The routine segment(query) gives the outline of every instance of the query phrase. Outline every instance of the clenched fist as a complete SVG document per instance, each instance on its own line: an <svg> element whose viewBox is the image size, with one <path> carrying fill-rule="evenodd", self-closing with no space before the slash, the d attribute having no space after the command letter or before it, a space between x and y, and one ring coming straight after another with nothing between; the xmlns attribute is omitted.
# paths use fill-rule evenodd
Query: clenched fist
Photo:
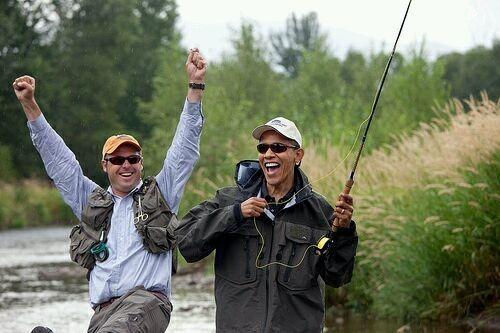
<svg viewBox="0 0 500 333"><path fill-rule="evenodd" d="M252 197L241 203L241 211L244 218L253 217L258 217L263 213L264 209L267 205L266 199L262 198Z"/></svg>
<svg viewBox="0 0 500 333"><path fill-rule="evenodd" d="M19 101L24 105L25 103L34 101L35 83L35 79L29 76L25 75L18 78L13 82L13 87L16 95Z"/></svg>
<svg viewBox="0 0 500 333"><path fill-rule="evenodd" d="M25 75L18 78L13 82L13 86L16 96L20 102L22 106L28 120L33 120L40 116L41 112L35 100L34 94L35 90L35 78Z"/></svg>
<svg viewBox="0 0 500 333"><path fill-rule="evenodd" d="M203 83L204 81L207 65L205 60L200 53L198 47L190 49L186 63L186 70L190 82Z"/></svg>

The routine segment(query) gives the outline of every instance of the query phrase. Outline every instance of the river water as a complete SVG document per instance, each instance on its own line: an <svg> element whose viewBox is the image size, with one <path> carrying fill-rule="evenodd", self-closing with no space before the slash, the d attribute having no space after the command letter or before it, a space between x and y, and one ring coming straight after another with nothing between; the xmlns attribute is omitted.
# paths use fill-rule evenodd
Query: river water
<svg viewBox="0 0 500 333"><path fill-rule="evenodd" d="M32 328L38 325L49 326L55 333L76 332L85 332L93 312L88 303L88 287L84 269L71 262L68 252L70 228L44 228L13 231L0 232L0 332L30 332ZM215 305L212 290L212 278L203 276L185 275L173 278L173 288L172 301L174 309L168 332L215 332Z"/></svg>
<svg viewBox="0 0 500 333"><path fill-rule="evenodd" d="M30 332L33 327L40 325L51 327L55 333L76 332L85 332L93 312L88 303L88 287L85 275L86 271L70 261L68 252L70 228L50 228L19 230L0 232L0 332ZM167 332L215 332L215 304L213 294L213 278L201 275L175 275L172 284L173 289L172 300L174 310ZM379 321L367 320L361 316L346 319L332 317L327 320L329 327L328 332L395 332L403 324L393 321ZM412 330L414 332L443 332L450 333L467 332L458 328L441 327Z"/></svg>

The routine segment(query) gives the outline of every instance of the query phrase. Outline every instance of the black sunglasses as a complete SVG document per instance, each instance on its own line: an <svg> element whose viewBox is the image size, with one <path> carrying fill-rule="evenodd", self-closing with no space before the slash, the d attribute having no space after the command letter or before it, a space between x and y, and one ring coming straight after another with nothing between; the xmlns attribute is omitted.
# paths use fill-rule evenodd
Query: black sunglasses
<svg viewBox="0 0 500 333"><path fill-rule="evenodd" d="M104 159L104 160L109 162L114 165L123 165L125 162L126 159L130 164L136 164L138 163L142 160L142 156L138 155L131 155L126 157L122 156L115 156L107 158Z"/></svg>
<svg viewBox="0 0 500 333"><path fill-rule="evenodd" d="M300 148L296 146L291 146L280 143L275 143L269 144L261 143L257 145L257 149L259 153L264 154L269 150L270 148L273 153L281 153L285 152L288 148L296 149Z"/></svg>

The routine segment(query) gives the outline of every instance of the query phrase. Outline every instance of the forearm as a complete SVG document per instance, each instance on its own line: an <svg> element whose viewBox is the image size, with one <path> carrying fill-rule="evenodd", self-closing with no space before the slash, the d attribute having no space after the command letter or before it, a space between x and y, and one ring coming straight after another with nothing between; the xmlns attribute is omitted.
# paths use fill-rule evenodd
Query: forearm
<svg viewBox="0 0 500 333"><path fill-rule="evenodd" d="M193 103L201 103L203 96L203 90L199 89L196 89L188 88L187 99L188 102ZM194 82L197 83L203 83L201 82Z"/></svg>
<svg viewBox="0 0 500 333"><path fill-rule="evenodd" d="M33 121L39 117L42 113L35 99L32 100L27 102L23 102L22 104L23 110L26 116L29 121Z"/></svg>
<svg viewBox="0 0 500 333"><path fill-rule="evenodd" d="M173 211L177 212L182 195L186 184L200 155L200 140L203 123L203 116L200 103L191 103L186 101L171 145L167 152L162 169L156 177L159 187L168 204Z"/></svg>

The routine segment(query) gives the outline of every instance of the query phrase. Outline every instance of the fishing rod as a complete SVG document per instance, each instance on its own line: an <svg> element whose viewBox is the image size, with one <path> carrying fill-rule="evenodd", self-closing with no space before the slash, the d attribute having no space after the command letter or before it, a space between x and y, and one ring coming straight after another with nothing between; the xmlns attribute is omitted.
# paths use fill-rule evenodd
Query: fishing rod
<svg viewBox="0 0 500 333"><path fill-rule="evenodd" d="M364 147L369 129L375 114L376 110L383 86L385 82L392 60L394 56L399 39L407 17L412 0L409 0L408 4L394 44L392 51L387 62L382 76L380 80L372 106L371 111L361 142L353 167L343 189L342 193L349 194L354 184L354 177L362 151ZM316 248L316 254L320 255L326 251L331 247L332 241L329 237L324 236L319 239L317 243L308 247L299 263L295 265L289 265L278 262L272 262L262 266L258 266L257 262L264 245L264 239L257 226L255 218L254 219L254 224L257 231L262 239L262 246L256 259L255 266L258 268L264 268L273 264L278 264L286 267L295 268L301 264L309 248ZM338 217L335 217L332 227L334 231L338 223ZM305 186L299 191L307 187Z"/></svg>
<svg viewBox="0 0 500 333"><path fill-rule="evenodd" d="M374 117L375 113L381 93L384 84L392 61L396 50L397 44L399 39L408 14L412 0L410 0L407 7L401 24L391 53L380 81L378 87L372 106L371 111L361 142L353 167L343 189L342 193L349 194L351 189L354 184L354 178L355 174L362 151L365 145L365 143L370 126ZM338 217L335 217L334 221L333 226L338 225Z"/></svg>

